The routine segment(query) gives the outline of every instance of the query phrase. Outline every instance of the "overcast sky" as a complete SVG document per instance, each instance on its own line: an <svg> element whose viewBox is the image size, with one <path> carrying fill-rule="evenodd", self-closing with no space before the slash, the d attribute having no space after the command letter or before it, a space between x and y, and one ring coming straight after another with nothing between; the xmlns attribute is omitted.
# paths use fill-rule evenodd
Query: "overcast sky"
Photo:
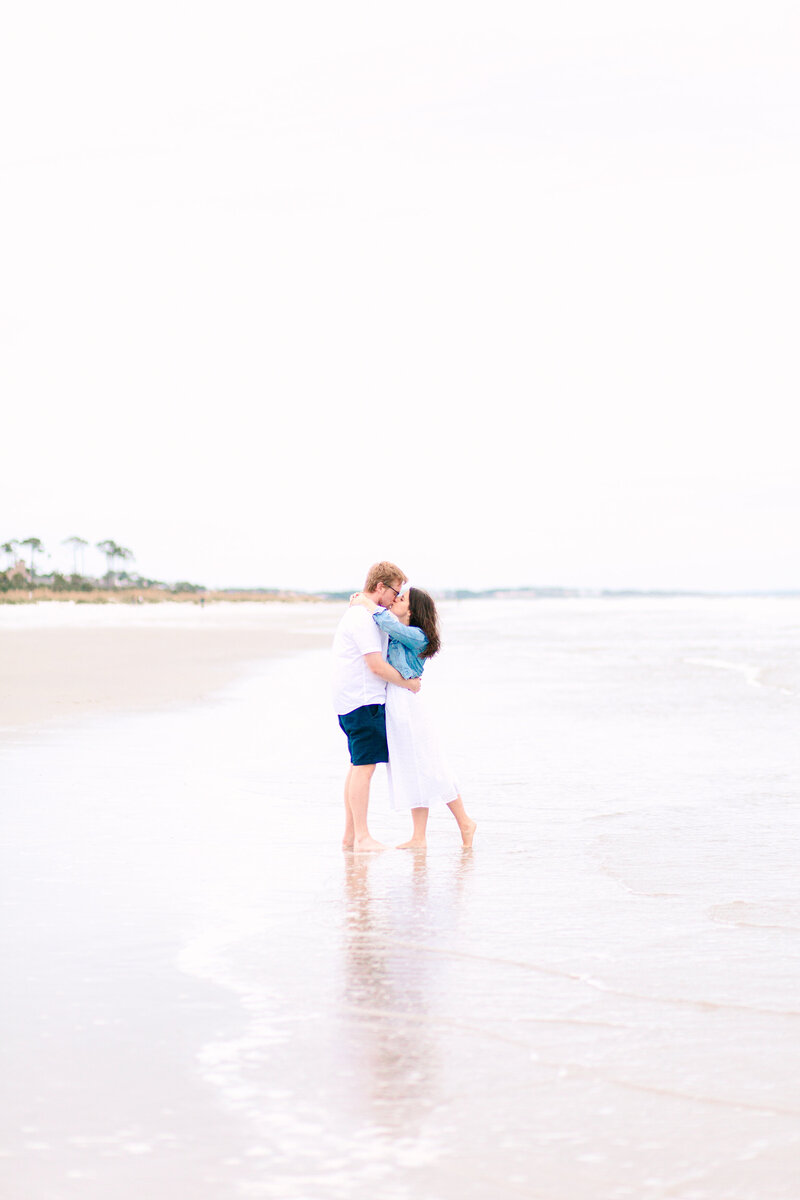
<svg viewBox="0 0 800 1200"><path fill-rule="evenodd" d="M565 0L560 3L268 3L31 3L6 16L0 50L0 222L0 385L3 402L0 539L41 536L56 566L71 566L63 538L112 539L132 549L142 574L206 584L354 588L373 559L391 557L421 586L551 585L770 589L800 587L798 439L800 227L800 16L794 2Z"/></svg>

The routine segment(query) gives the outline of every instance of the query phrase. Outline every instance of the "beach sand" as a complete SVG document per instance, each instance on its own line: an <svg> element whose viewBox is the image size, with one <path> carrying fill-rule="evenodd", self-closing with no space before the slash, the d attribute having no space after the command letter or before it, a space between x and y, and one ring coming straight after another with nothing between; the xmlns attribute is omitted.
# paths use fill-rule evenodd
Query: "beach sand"
<svg viewBox="0 0 800 1200"><path fill-rule="evenodd" d="M191 703L222 688L254 662L329 644L330 632L317 629L319 613L313 604L226 604L204 607L167 603L149 608L76 606L62 603L0 610L0 735L105 712L139 712Z"/></svg>
<svg viewBox="0 0 800 1200"><path fill-rule="evenodd" d="M0 1045L0 1196L25 1200L495 1200L797 1200L800 1115L798 812L799 605L795 602L562 602L444 605L445 653L427 668L423 691L479 824L474 852L464 854L448 810L431 813L428 854L343 855L340 846L346 750L328 698L329 642L341 606L165 607L0 613L0 650L16 681L0 747L0 950L4 1036ZM392 845L408 836L408 819L388 811L385 778L377 773L369 812L373 834Z"/></svg>
<svg viewBox="0 0 800 1200"><path fill-rule="evenodd" d="M7 1197L135 1197L145 1193L157 1200L214 1200L236 1194L236 1179L247 1173L235 1156L241 1148L240 1121L217 1102L197 1063L203 1045L240 1027L238 1002L223 989L179 968L177 960L205 905L197 892L214 891L215 867L209 861L201 879L196 872L197 848L208 828L195 807L204 790L201 777L184 786L203 747L194 742L175 779L171 747L175 728L193 729L198 711L212 718L210 743L220 728L214 713L225 709L226 688L277 663L317 649L323 666L339 606L241 603L198 606L165 603L142 608L61 603L0 608L0 950L4 963L2 996L5 1033L0 1052L0 1191ZM223 817L211 858L238 869L218 847L229 820ZM230 814L231 798L226 794L218 811Z"/></svg>

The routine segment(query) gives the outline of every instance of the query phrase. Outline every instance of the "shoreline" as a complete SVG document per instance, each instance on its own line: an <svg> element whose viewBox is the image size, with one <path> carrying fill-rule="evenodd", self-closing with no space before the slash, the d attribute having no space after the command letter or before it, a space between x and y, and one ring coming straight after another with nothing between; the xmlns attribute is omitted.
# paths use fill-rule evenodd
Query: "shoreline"
<svg viewBox="0 0 800 1200"><path fill-rule="evenodd" d="M345 592L307 592L277 589L216 589L190 588L174 591L169 588L94 588L88 591L72 590L56 591L48 587L0 591L0 609L34 607L42 604L57 607L67 604L85 606L106 606L130 608L169 604L199 607L246 603L264 606L305 604L320 605L346 603L349 594ZM476 591L467 589L437 588L431 592L437 602L493 601L534 601L541 603L564 601L601 601L605 602L699 600L718 601L745 600L790 600L800 598L800 590L786 589L716 591L668 589L542 588L499 588Z"/></svg>
<svg viewBox="0 0 800 1200"><path fill-rule="evenodd" d="M201 589L171 590L167 588L144 588L72 590L57 591L47 587L34 587L0 592L0 605L35 605L43 603L93 605L111 604L124 606L171 603L198 605L243 602L264 604L287 603L323 603L327 598L317 594L278 590L272 591L237 589L230 591L215 589Z"/></svg>
<svg viewBox="0 0 800 1200"><path fill-rule="evenodd" d="M194 703L230 684L255 662L325 647L329 642L326 615L316 603L311 613L298 604L216 606L210 611L181 603L169 606L112 605L65 608L58 604L54 613L35 605L23 615L17 608L6 610L0 628L0 742L23 731L31 732L91 715L151 711Z"/></svg>

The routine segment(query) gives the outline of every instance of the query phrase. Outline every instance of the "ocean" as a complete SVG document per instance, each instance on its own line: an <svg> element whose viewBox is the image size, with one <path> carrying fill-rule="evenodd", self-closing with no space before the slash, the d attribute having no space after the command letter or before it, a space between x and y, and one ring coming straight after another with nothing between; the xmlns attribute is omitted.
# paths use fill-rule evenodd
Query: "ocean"
<svg viewBox="0 0 800 1200"><path fill-rule="evenodd" d="M10 1200L119 1200L146 1194L157 1200L488 1200L519 1196L537 1200L797 1200L800 1159L800 736L800 602L795 598L448 601L441 606L444 651L427 669L423 691L478 827L473 850L465 853L448 809L431 812L427 854L350 855L341 851L346 746L330 707L327 650L255 662L236 683L184 709L86 719L13 740L2 751L3 1062L0 1186ZM389 810L381 767L369 807L372 834L392 845L410 834L410 820ZM332 632L339 609L328 604L268 617Z"/></svg>

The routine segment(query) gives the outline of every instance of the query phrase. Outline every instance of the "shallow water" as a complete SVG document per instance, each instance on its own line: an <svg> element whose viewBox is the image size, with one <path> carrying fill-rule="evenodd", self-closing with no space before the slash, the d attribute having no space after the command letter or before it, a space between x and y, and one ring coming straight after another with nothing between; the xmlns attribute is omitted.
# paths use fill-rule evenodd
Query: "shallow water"
<svg viewBox="0 0 800 1200"><path fill-rule="evenodd" d="M429 668L424 687L479 828L473 853L464 854L447 810L431 815L428 853L354 857L339 850L345 749L329 707L325 653L259 664L238 685L187 711L108 719L21 740L3 755L2 850L4 1052L0 1183L11 1198L233 1197L315 1200L596 1199L796 1200L800 1148L800 904L797 885L800 669L800 604L794 600L472 602L443 606L446 652ZM407 835L406 820L388 811L384 778L378 778L371 803L371 830L391 843ZM335 610L322 606L308 620L330 626Z"/></svg>

